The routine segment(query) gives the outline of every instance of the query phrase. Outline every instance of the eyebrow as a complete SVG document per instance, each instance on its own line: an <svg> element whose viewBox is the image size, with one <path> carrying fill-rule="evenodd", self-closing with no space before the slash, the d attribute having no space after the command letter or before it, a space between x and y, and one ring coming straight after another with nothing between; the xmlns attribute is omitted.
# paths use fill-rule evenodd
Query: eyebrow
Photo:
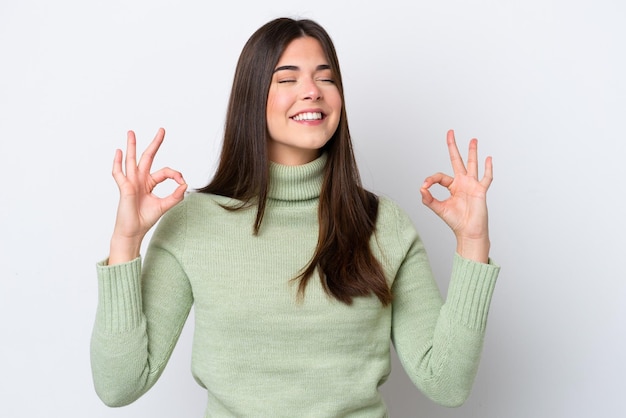
<svg viewBox="0 0 626 418"><path fill-rule="evenodd" d="M293 65L286 65L278 67L274 70L274 74L275 73L279 71L286 71L284 70L291 71L299 71L300 67ZM324 65L319 65L316 67L316 71L327 70L331 69L330 65L326 64L322 64Z"/></svg>

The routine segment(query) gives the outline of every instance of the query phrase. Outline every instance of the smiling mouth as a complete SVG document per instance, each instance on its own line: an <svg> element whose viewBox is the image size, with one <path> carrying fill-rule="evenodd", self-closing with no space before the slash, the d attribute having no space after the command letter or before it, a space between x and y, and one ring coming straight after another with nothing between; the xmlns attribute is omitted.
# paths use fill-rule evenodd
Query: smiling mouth
<svg viewBox="0 0 626 418"><path fill-rule="evenodd" d="M295 121L305 121L322 120L324 116L322 112L304 112L306 113L301 113L294 116L291 118Z"/></svg>

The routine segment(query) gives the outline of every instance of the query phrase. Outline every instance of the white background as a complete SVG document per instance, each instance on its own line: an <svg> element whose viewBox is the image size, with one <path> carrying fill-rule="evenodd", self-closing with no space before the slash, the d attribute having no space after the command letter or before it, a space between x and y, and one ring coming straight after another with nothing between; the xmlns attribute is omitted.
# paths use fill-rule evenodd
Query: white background
<svg viewBox="0 0 626 418"><path fill-rule="evenodd" d="M240 1L224 2L158 1L1 0L0 5L0 159L3 178L0 193L0 417L201 417L206 399L190 375L190 330L187 326L165 373L155 387L133 405L119 409L106 408L94 394L89 367L89 340L97 301L95 263L107 255L118 194L110 173L114 149L125 145L126 130L135 129L142 149L162 125L168 132L157 163L181 170L192 187L204 186L213 172L219 149L227 99L237 58L246 39L267 20L280 16L313 18L324 25L334 39L342 65L350 125L364 181L371 190L392 197L410 214L427 245L443 294L446 290L454 242L449 229L421 204L418 190L423 179L434 171L450 171L445 144L445 131L453 127L464 150L470 137L478 137L480 156L493 155L496 176L489 195L493 258L503 267L492 305L483 358L471 397L459 410L433 405L412 386L395 360L392 377L383 389L392 417L614 417L622 415L626 368L625 202L626 44L626 6L620 0L430 1Z"/></svg>

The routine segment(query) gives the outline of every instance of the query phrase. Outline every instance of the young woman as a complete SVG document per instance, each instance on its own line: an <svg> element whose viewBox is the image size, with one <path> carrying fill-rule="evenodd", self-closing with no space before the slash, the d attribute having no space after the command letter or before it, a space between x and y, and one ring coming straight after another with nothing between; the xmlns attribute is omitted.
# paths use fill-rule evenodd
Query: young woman
<svg viewBox="0 0 626 418"><path fill-rule="evenodd" d="M333 44L327 33L315 21L283 19L268 22L250 37L240 56L230 97L220 164L211 184L184 197L187 186L180 173L167 168L151 173L152 161L165 135L162 129L136 163L134 133L129 133L124 167L120 149L115 154L113 175L120 189L120 201L108 259L98 264L99 302L91 347L93 376L98 394L107 405L125 405L137 399L155 383L167 363L193 303L195 316L192 368L196 381L208 390L206 417L386 417L386 408L378 389L390 372L390 344L392 340L403 364L416 386L435 401L448 406L460 405L468 396L479 361L489 305L499 268L489 263L486 193L492 178L492 160L486 159L484 178L478 179L477 140L471 140L466 166L449 131L447 139L454 175L436 174L426 179L421 189L423 201L451 227L458 242L445 304L433 279L424 247L408 217L392 202L362 189L350 141L340 70ZM180 184L170 196L161 199L152 194L153 187L169 178ZM139 252L143 236L160 219L142 264ZM436 183L449 189L450 197L443 201L435 200L428 189Z"/></svg>

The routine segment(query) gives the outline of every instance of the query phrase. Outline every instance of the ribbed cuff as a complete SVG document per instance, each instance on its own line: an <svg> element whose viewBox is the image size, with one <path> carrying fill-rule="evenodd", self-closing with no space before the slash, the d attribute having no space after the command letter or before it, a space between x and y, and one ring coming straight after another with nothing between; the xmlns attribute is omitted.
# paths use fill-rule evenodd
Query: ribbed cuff
<svg viewBox="0 0 626 418"><path fill-rule="evenodd" d="M138 326L142 319L142 306L140 276L141 270L141 257L129 262L108 266L107 259L97 264L99 298L97 318L103 331L113 333L125 332Z"/></svg>
<svg viewBox="0 0 626 418"><path fill-rule="evenodd" d="M463 324L473 329L484 330L487 320L489 308L497 277L499 273L500 267L490 262L485 264L466 259L456 254L453 263L451 280L448 291L447 304L456 317L459 317Z"/></svg>

